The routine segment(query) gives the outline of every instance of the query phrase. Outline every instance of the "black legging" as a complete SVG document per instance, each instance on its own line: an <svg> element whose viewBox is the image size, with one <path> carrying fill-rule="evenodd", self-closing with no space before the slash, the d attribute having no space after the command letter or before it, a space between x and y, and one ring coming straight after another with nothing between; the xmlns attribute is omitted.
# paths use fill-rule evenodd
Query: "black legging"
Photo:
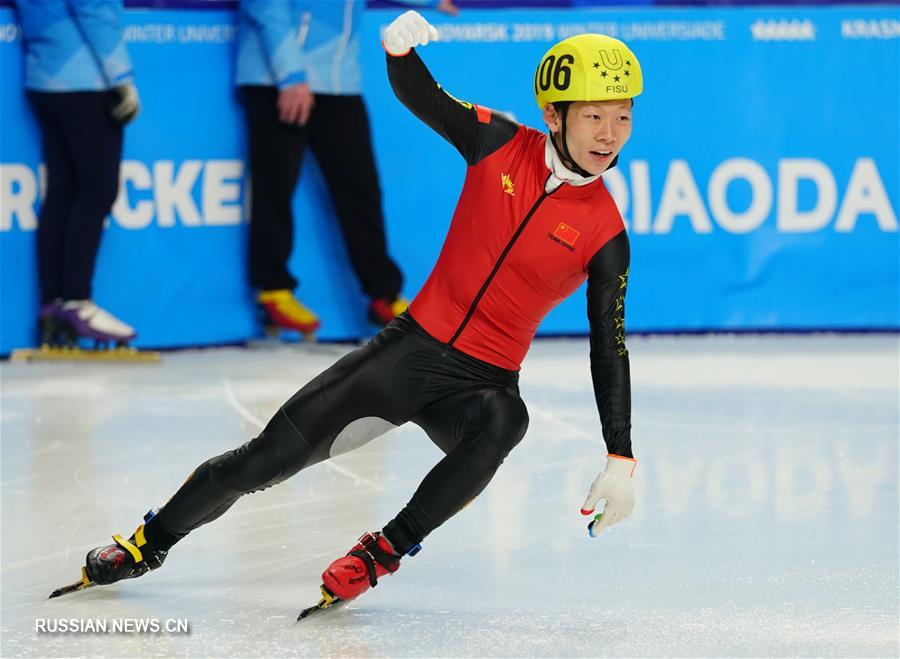
<svg viewBox="0 0 900 659"><path fill-rule="evenodd" d="M366 109L361 95L316 95L314 108L306 126L288 125L279 121L277 105L278 90L272 87L242 86L239 91L247 126L249 149L249 164L252 192L250 200L249 255L250 285L259 289L295 289L298 280L288 271L288 262L293 246L293 225L292 202L295 187L299 178L305 147L310 146L329 189L350 261L365 294L370 297L392 299L401 293L402 273L388 254L382 211L382 201Z"/></svg>
<svg viewBox="0 0 900 659"><path fill-rule="evenodd" d="M47 172L47 192L40 213L37 235L38 265L42 304L58 298L70 300L89 299L92 295L92 280L104 222L116 198L119 186L119 171L123 139L123 127L110 116L113 92L74 92L66 93L29 91L28 96L32 104L41 132L43 156Z"/></svg>
<svg viewBox="0 0 900 659"><path fill-rule="evenodd" d="M279 410L258 437L240 447L202 463L163 508L144 528L149 541L164 550L194 529L221 516L242 495L278 484L306 467L361 444L409 420L419 425L447 455L429 472L405 508L383 530L398 552L405 553L467 504L484 489L511 449L523 438L528 424L528 412L518 393L518 373L498 368L445 346L428 335L407 313L395 320L364 347L349 353L301 389Z"/></svg>

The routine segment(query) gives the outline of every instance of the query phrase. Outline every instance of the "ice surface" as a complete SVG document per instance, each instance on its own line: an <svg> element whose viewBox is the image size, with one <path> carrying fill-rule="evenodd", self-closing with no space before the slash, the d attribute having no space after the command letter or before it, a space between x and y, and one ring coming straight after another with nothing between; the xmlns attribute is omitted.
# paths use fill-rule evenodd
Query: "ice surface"
<svg viewBox="0 0 900 659"><path fill-rule="evenodd" d="M532 418L528 433L479 500L425 540L422 552L374 590L334 615L295 625L298 610L316 601L320 572L365 530L378 528L396 514L440 454L412 424L265 492L244 497L227 515L176 545L162 570L132 581L47 601L51 589L76 580L85 553L117 532L129 535L147 509L164 501L199 462L245 442L296 389L350 348L341 345L168 353L161 365L2 364L2 420L2 588L0 656L220 656L898 656L898 338L893 336L631 338L638 505L632 519L593 540L578 509L605 456L589 378L586 340L538 341L524 365L521 388ZM190 635L36 633L38 619L189 619Z"/></svg>

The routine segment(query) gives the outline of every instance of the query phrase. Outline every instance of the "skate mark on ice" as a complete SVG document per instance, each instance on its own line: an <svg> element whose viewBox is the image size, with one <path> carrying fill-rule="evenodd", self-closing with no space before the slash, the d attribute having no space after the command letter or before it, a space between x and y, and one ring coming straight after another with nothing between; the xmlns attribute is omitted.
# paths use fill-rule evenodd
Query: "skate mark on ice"
<svg viewBox="0 0 900 659"><path fill-rule="evenodd" d="M71 548L74 538L79 526L81 520L81 516L82 515L78 514L73 525L73 529L66 543L64 551L64 556L62 560L64 563L67 562L71 552Z"/></svg>
<svg viewBox="0 0 900 659"><path fill-rule="evenodd" d="M260 564L261 567L270 568L257 571L250 575L200 589L195 590L185 595L173 598L167 599L167 605L190 599L194 607L218 597L223 593L232 589L238 590L240 587L265 581L265 577L281 572L288 568L294 567L323 558L332 557L346 547L342 546L321 553L300 557L296 556L271 560ZM295 602L285 602L285 608L295 606ZM162 585L166 582L159 579L158 584Z"/></svg>
<svg viewBox="0 0 900 659"><path fill-rule="evenodd" d="M354 502L352 506L348 506L343 510L326 514L313 516L303 515L303 523L308 524L320 524L347 517L355 517L365 513L377 511L377 503L363 504L357 503L353 496L342 497ZM319 505L319 500L280 504L275 506L261 507L246 511L240 511L242 516L254 518L262 514L285 508L297 506L312 506ZM266 530L270 532L283 528L289 530L295 526L298 521L288 516L283 523L270 523L266 525ZM256 527L234 530L233 537L256 536L260 533ZM312 529L308 533L313 537L327 537L331 532ZM235 514L233 518L239 516Z"/></svg>
<svg viewBox="0 0 900 659"><path fill-rule="evenodd" d="M83 463L71 474L75 484L93 496L93 504L97 505L101 510L108 507L109 501L100 497L103 493L103 487L93 487L85 483L82 479L82 475L86 470L93 469L99 471L103 471L97 467L105 467L110 464L121 463L123 457L117 454L113 454L105 459L100 459L94 458L91 460ZM82 501L81 506L85 505Z"/></svg>
<svg viewBox="0 0 900 659"><path fill-rule="evenodd" d="M229 380L225 379L223 383L227 400L232 407L240 416L260 430L264 428L265 424L256 417L245 407L237 400L232 386ZM387 491L375 483L361 476L350 470L333 463L330 459L321 463L327 468L337 473L354 480L354 485L363 484L381 493L387 493Z"/></svg>
<svg viewBox="0 0 900 659"><path fill-rule="evenodd" d="M64 475L71 472L72 466L63 458L56 465L40 471L30 473L24 476L8 479L4 479L2 487L7 488L21 484L30 485L37 481L50 478L54 483L58 483ZM6 464L6 458L4 453L4 472L8 469L13 472L14 467ZM66 451L73 455L78 456L78 451ZM91 465L93 463L85 463L83 467Z"/></svg>
<svg viewBox="0 0 900 659"><path fill-rule="evenodd" d="M537 417L554 424L575 437L596 438L596 433L592 433L587 431L582 427L576 425L553 412L549 408L536 403L530 399L528 404L529 410L529 414L533 417Z"/></svg>
<svg viewBox="0 0 900 659"><path fill-rule="evenodd" d="M5 573L33 565L40 564L45 564L49 561L56 561L64 557L66 551L58 551L48 554L44 554L16 562L3 565L2 569L0 573ZM94 544L82 544L72 548L85 553L96 546L95 542ZM54 578L52 582L57 581Z"/></svg>

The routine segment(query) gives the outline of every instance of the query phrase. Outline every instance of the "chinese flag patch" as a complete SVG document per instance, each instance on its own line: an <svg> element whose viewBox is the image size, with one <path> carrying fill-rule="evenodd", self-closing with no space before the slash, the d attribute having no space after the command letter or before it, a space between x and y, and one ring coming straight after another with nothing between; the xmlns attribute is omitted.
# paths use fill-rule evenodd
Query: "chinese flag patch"
<svg viewBox="0 0 900 659"><path fill-rule="evenodd" d="M560 223L554 231L553 236L557 238L562 242L572 247L580 236L580 232L565 223Z"/></svg>
<svg viewBox="0 0 900 659"><path fill-rule="evenodd" d="M477 119L480 123L489 124L491 123L491 111L489 108L478 105L475 105Z"/></svg>

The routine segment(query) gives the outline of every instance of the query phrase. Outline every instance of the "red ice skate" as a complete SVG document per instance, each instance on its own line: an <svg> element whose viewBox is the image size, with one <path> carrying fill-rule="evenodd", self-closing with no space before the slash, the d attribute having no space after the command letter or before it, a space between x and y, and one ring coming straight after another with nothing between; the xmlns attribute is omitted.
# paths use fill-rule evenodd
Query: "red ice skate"
<svg viewBox="0 0 900 659"><path fill-rule="evenodd" d="M378 584L378 578L396 572L400 566L400 557L394 551L389 541L378 532L364 534L359 541L346 555L332 562L322 575L323 584L321 588L322 598L318 604L303 610L297 618L301 620L316 612L349 602Z"/></svg>
<svg viewBox="0 0 900 659"><path fill-rule="evenodd" d="M397 297L392 301L387 298L379 298L373 299L370 303L368 312L370 322L375 325L381 326L385 326L407 309L409 302L405 298Z"/></svg>
<svg viewBox="0 0 900 659"><path fill-rule="evenodd" d="M257 297L257 301L263 312L267 333L275 334L282 329L300 332L309 340L313 340L315 332L320 327L320 321L314 312L302 304L294 295L292 291L286 289L261 291Z"/></svg>

